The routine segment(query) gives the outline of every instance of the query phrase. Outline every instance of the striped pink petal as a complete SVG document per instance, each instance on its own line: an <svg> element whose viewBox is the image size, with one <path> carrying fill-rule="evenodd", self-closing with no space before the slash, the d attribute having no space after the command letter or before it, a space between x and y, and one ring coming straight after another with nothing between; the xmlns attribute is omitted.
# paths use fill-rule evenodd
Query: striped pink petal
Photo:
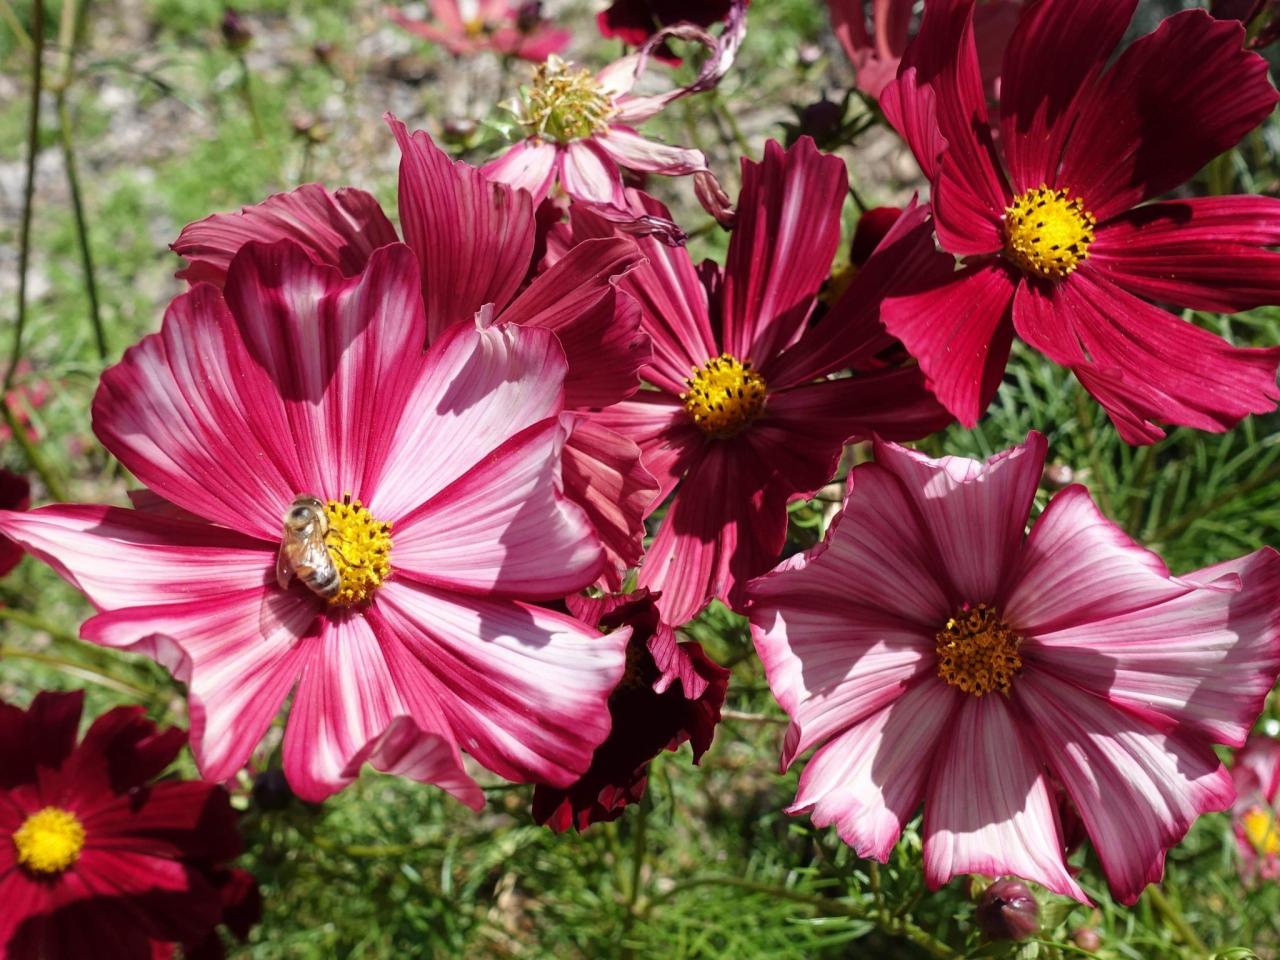
<svg viewBox="0 0 1280 960"><path fill-rule="evenodd" d="M490 179L529 192L535 205L540 203L547 195L554 181L557 168L561 159L559 150L555 145L542 141L524 140L515 144L504 153L481 168L484 175Z"/></svg>

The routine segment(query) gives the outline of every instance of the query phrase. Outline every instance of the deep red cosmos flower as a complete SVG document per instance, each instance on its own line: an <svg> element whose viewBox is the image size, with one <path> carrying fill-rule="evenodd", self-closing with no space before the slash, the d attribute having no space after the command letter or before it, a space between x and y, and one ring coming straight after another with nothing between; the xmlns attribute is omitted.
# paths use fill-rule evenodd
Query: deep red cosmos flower
<svg viewBox="0 0 1280 960"><path fill-rule="evenodd" d="M399 215L405 241L419 259L430 343L454 325L472 323L482 307L498 326L512 324L553 330L566 354L565 409L605 407L637 391L640 371L652 354L635 305L615 294L613 279L637 263L640 255L629 239L611 238L583 244L525 288L535 249L535 212L530 196L505 185L488 181L478 169L444 155L425 132L410 133L401 121L386 116L400 148ZM347 277L362 272L373 250L398 240L395 229L370 193L347 187L332 193L312 183L231 214L217 214L185 227L172 249L190 262L177 276L223 285L231 258L249 240L293 239L317 262L338 267ZM603 581L616 590L621 571L637 563L642 552L643 514L657 492L634 443L600 425L575 417L563 452L565 494L585 509L612 559Z"/></svg>
<svg viewBox="0 0 1280 960"><path fill-rule="evenodd" d="M26 510L30 503L30 485L25 478L4 469L0 469L0 510ZM0 535L0 576L7 574L18 564L23 554L22 548L9 538Z"/></svg>
<svg viewBox="0 0 1280 960"><path fill-rule="evenodd" d="M572 40L572 31L557 26L541 15L540 3L506 0L429 0L434 22L426 22L411 18L395 7L386 7L386 14L402 28L426 40L443 45L453 54L463 56L485 51L537 62L562 51Z"/></svg>
<svg viewBox="0 0 1280 960"><path fill-rule="evenodd" d="M918 367L894 367L855 377L830 376L873 357L892 343L877 319L877 305L889 282L918 283L921 263L936 269L932 241L919 207L905 214L844 294L815 326L807 324L839 245L848 174L840 158L821 154L807 137L787 151L770 141L762 163L743 161L743 185L725 266L693 264L686 250L641 240L647 262L619 282L640 304L656 356L643 375L654 386L595 415L600 422L636 441L664 496L675 495L640 570L639 583L662 593L658 603L668 623L682 624L715 596L736 607L741 582L774 564L785 541L788 501L809 495L830 481L845 441L853 436L921 437L950 420L925 388ZM586 228L591 217L574 215L574 230ZM646 208L663 212L655 200L643 198Z"/></svg>
<svg viewBox="0 0 1280 960"><path fill-rule="evenodd" d="M0 702L0 955L9 960L82 960L87 957L139 960L168 955L174 943L198 944L225 918L220 877L231 873L224 865L242 849L234 812L224 790L209 783L154 779L171 764L187 739L181 729L158 730L139 707L119 707L100 716L76 745L84 693L38 693L27 711Z"/></svg>
<svg viewBox="0 0 1280 960"><path fill-rule="evenodd" d="M1236 757L1231 772L1237 796L1232 818L1241 863L1240 874L1244 882L1252 884L1259 880L1274 881L1280 878L1280 823L1277 819L1277 806L1280 802L1280 740L1254 732Z"/></svg>
<svg viewBox="0 0 1280 960"><path fill-rule="evenodd" d="M1151 442L1164 435L1156 420L1221 432L1248 414L1275 409L1280 350L1240 350L1148 301L1212 311L1235 311L1280 301L1280 256L1265 249L1280 242L1280 200L1250 195L1148 202L1179 185L1264 119L1278 100L1262 58L1243 49L1239 23L1213 20L1201 9L1176 14L1108 64L1138 0L1044 0L1025 9L1004 59L1000 149L996 148L978 75L970 0L930 0L921 32L880 101L931 180L937 235L945 252L965 258L965 267L932 287L887 301L882 320L916 357L942 403L966 426L976 423L1000 382L1015 331L1028 344L1073 371L1130 443Z"/></svg>
<svg viewBox="0 0 1280 960"><path fill-rule="evenodd" d="M954 456L933 459L894 444L876 443L874 460L851 470L844 507L822 543L748 585L750 626L771 690L791 719L783 750L783 768L814 746L789 813L809 813L817 827L832 825L859 855L884 861L922 802L925 880L934 889L958 874L1014 875L1088 902L1063 856L1072 835L1058 809L1063 792L1077 813L1116 898L1129 905L1162 873L1166 849L1178 842L1201 813L1229 808L1235 792L1213 744L1241 745L1280 673L1280 554L1270 548L1178 577L1101 514L1082 485L1060 490L1025 533L1047 450L1044 436L1032 432L1025 443L980 462Z"/></svg>
<svg viewBox="0 0 1280 960"><path fill-rule="evenodd" d="M641 46L663 28L682 22L690 22L706 28L727 18L734 0L615 0L607 8L597 14L596 21L600 33L607 38L617 38L631 46ZM677 65L682 60L664 43L652 50L654 57Z"/></svg>
<svg viewBox="0 0 1280 960"><path fill-rule="evenodd" d="M663 750L674 750L689 740L695 765L710 746L727 688L729 672L710 660L696 641L678 642L674 629L662 622L652 596L643 588L634 593L591 598L576 594L565 599L571 613L584 622L606 631L630 625L626 673L608 700L612 722L609 737L595 750L590 767L575 783L563 788L536 786L532 802L533 819L559 833L573 826L581 832L592 823L617 819L628 804L638 802L645 793L649 763Z"/></svg>

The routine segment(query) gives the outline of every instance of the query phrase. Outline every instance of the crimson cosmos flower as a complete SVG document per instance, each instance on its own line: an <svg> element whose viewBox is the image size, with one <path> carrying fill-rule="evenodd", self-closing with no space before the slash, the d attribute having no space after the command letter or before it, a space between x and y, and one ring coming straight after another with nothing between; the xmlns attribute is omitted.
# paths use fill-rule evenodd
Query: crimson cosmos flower
<svg viewBox="0 0 1280 960"><path fill-rule="evenodd" d="M1256 733L1251 735L1241 751L1236 755L1231 774L1237 797L1233 812L1233 827L1241 860L1240 875L1247 884L1259 880L1273 881L1280 878L1280 825L1277 821L1277 806L1280 802L1280 740Z"/></svg>
<svg viewBox="0 0 1280 960"><path fill-rule="evenodd" d="M424 132L410 133L401 121L386 115L401 151L399 216L406 243L414 252L421 268L429 342L434 342L452 326L471 323L482 308L498 326L509 324L553 330L566 354L565 407L574 410L607 406L637 391L639 372L652 356L636 305L615 294L612 279L637 263L640 255L629 239L594 240L572 251L560 264L521 289L535 253L535 211L527 194L487 180L476 168L449 159ZM232 214L217 214L185 227L172 247L190 262L177 276L222 285L232 256L250 240L294 239L316 262L337 267L347 277L362 272L375 248L398 241L395 229L370 193L346 187L333 193L316 184L308 184ZM587 511L612 561L602 576L604 585L617 589L621 572L639 561L644 530L642 516L657 490L634 443L598 424L575 418L563 452L565 494Z"/></svg>
<svg viewBox="0 0 1280 960"><path fill-rule="evenodd" d="M139 960L171 955L173 943L200 944L224 917L223 878L234 873L223 865L242 849L235 816L224 789L207 783L155 778L171 764L187 739L177 728L158 730L139 707L119 707L99 716L76 745L84 693L38 693L27 711L0 702L0 944L0 955L9 960L82 960L87 957Z"/></svg>
<svg viewBox="0 0 1280 960"><path fill-rule="evenodd" d="M453 54L464 56L486 51L539 63L564 49L572 41L572 31L558 27L541 15L540 4L507 0L429 0L434 23L410 18L395 7L386 7L386 15L402 28L428 41L441 44Z"/></svg>
<svg viewBox="0 0 1280 960"><path fill-rule="evenodd" d="M643 375L654 387L599 412L595 419L640 444L644 464L661 484L661 497L675 496L640 569L639 584L662 593L658 603L667 622L677 625L693 617L713 596L736 608L744 581L774 564L785 542L788 501L810 495L830 480L846 439L874 434L900 439L919 438L945 425L950 419L930 395L916 366L887 368L853 378L829 376L870 359L893 343L879 324L876 306L890 283L921 283L920 267L937 270L931 237L920 207L905 213L845 293L815 326L807 325L839 244L848 173L839 157L820 154L811 139L803 138L787 151L771 140L761 164L743 160L743 186L724 268L708 263L696 268L684 248L670 248L647 238L639 242L648 261L622 279L619 286L638 300L656 355ZM591 216L574 212L575 235L588 235ZM644 197L645 209L666 214L656 201Z"/></svg>
<svg viewBox="0 0 1280 960"><path fill-rule="evenodd" d="M782 756L783 767L821 743L802 774L792 813L810 813L815 826L832 825L860 856L884 860L923 800L924 878L933 889L959 874L1016 875L1087 903L1085 894L1064 862L1066 839L1057 809L1059 784L1074 806L1116 897L1128 905L1162 875L1165 850L1180 840L1200 813L1228 808L1235 792L1212 744L1242 744L1280 672L1280 554L1271 548L1179 577L1101 514L1082 485L1059 491L1025 535L1048 444L1034 432L1025 443L981 462L955 457L932 459L894 444L876 443L875 461L852 469L842 512L819 545L749 584L751 629L771 690L791 719Z"/></svg>
<svg viewBox="0 0 1280 960"><path fill-rule="evenodd" d="M629 625L632 632L627 647L627 670L609 700L612 723L609 737L595 750L590 767L575 783L563 788L537 785L532 800L533 819L559 833L571 827L584 831L591 823L617 819L628 804L638 802L645 793L649 763L664 749L673 751L689 740L695 765L710 746L727 688L729 672L710 660L696 641L679 642L673 629L661 621L653 596L643 588L633 593L591 598L576 594L565 599L571 613L582 621L608 631Z"/></svg>
<svg viewBox="0 0 1280 960"><path fill-rule="evenodd" d="M1246 415L1275 409L1280 349L1238 349L1148 300L1201 310L1234 311L1280 302L1280 256L1265 249L1280 242L1280 200L1251 195L1148 202L1182 183L1269 115L1277 99L1262 58L1243 49L1239 23L1212 20L1203 9L1179 13L1134 43L1104 70L1131 17L1138 0L1044 0L1025 9L1004 58L1000 150L994 145L975 55L972 0L929 0L920 34L880 102L930 178L938 239L946 253L966 258L964 268L931 287L887 301L884 323L918 360L940 400L964 425L974 425L1000 384L1014 333L1055 362L1068 367L1106 410L1127 443L1150 443L1164 435L1155 420L1222 432Z"/></svg>
<svg viewBox="0 0 1280 960"><path fill-rule="evenodd" d="M597 14L596 21L600 33L607 38L617 38L628 45L641 46L663 28L685 21L706 28L727 18L734 0L614 0L609 6ZM682 63L681 59L664 43L653 49L652 54L655 58L674 64Z"/></svg>
<svg viewBox="0 0 1280 960"><path fill-rule="evenodd" d="M364 764L438 785L478 809L484 794L462 763L460 749L505 779L566 784L577 779L608 732L607 698L623 671L626 629L604 638L576 620L524 602L560 598L593 582L605 568L605 555L584 512L560 494L565 354L549 329L477 320L447 328L424 353L428 327L416 257L401 243L380 247L354 277L317 262L290 240L245 245L230 262L223 289L201 282L171 304L160 333L146 337L104 374L92 408L99 440L152 492L133 508L58 504L24 513L0 512L0 529L81 589L100 612L80 628L87 641L150 655L187 684L193 753L204 777L221 782L239 771L293 690L283 745L283 768L296 795L315 802L350 784ZM300 494L320 499L328 521L322 544L340 576L338 592L324 600L297 579L279 586L275 572L284 515Z"/></svg>

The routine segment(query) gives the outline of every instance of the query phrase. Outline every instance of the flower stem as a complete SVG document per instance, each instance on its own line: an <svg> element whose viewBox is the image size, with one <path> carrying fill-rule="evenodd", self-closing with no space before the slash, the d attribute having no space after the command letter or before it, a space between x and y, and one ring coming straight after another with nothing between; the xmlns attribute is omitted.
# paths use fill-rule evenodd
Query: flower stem
<svg viewBox="0 0 1280 960"><path fill-rule="evenodd" d="M1153 884L1147 888L1146 895L1149 901L1174 929L1185 944L1199 955L1209 956L1210 951L1182 914L1167 898L1159 886Z"/></svg>
<svg viewBox="0 0 1280 960"><path fill-rule="evenodd" d="M36 165L39 142L40 103L43 85L44 19L44 0L35 0L32 7L32 81L27 136L27 149L24 194L19 233L19 272L17 313L10 356L3 380L3 390L7 391L11 384L22 355L22 345L27 315L27 283L30 254L30 232L34 202Z"/></svg>
<svg viewBox="0 0 1280 960"><path fill-rule="evenodd" d="M33 43L31 37L26 31L8 0L0 0L0 18L12 32L22 47L28 51L33 50Z"/></svg>
<svg viewBox="0 0 1280 960"><path fill-rule="evenodd" d="M136 698L150 699L154 692L113 676L94 667L59 656L26 650L14 647L0 646L0 661L11 659L22 659L54 667L66 674Z"/></svg>
<svg viewBox="0 0 1280 960"><path fill-rule="evenodd" d="M42 480L51 499L64 502L68 499L66 491L59 476L52 468L37 445L33 442L27 432L27 427L19 421L5 394L0 394L0 415L9 429L11 437L23 453L30 467Z"/></svg>

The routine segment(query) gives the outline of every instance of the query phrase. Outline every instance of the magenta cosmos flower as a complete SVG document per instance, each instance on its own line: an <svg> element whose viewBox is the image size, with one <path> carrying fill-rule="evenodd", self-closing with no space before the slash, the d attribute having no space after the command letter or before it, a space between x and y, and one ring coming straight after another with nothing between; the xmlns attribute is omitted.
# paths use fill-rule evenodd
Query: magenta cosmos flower
<svg viewBox="0 0 1280 960"><path fill-rule="evenodd" d="M609 736L595 751L590 768L573 784L562 789L538 784L532 796L532 819L559 833L572 827L582 832L592 823L616 820L628 805L639 801L644 795L650 763L662 750L676 750L688 740L695 765L711 744L728 685L729 672L710 659L695 641L680 642L675 631L662 621L652 595L644 588L634 593L591 598L579 594L566 597L567 608L582 621L607 631L631 627L625 675L610 697L611 728Z"/></svg>
<svg viewBox="0 0 1280 960"><path fill-rule="evenodd" d="M450 160L423 131L410 134L402 122L386 116L401 150L399 217L405 240L420 262L429 343L456 325L471 325L482 308L496 325L526 326L554 331L566 356L565 407L573 411L611 405L639 389L639 372L652 355L635 303L615 294L614 279L638 263L640 254L629 239L592 240L569 252L556 267L524 285L535 255L536 228L533 204L525 193L488 180L474 167ZM190 262L178 275L191 282L206 281L222 286L234 253L251 240L293 239L316 261L336 267L349 276L362 272L374 250L399 238L373 196L348 187L331 193L317 184L309 184L232 214L217 214L185 228L172 248ZM598 424L574 416L563 454L565 495L586 510L611 558L602 581L616 590L622 571L638 562L642 551L643 515L657 488L642 465L636 444Z"/></svg>
<svg viewBox="0 0 1280 960"><path fill-rule="evenodd" d="M84 693L38 693L27 711L0 702L0 937L0 955L9 960L77 960L99 956L131 960L170 956L172 943L200 943L224 916L219 874L228 873L222 864L239 854L242 845L226 791L209 783L154 779L172 763L186 740L179 729L158 730L139 707L119 707L99 717L76 744Z"/></svg>
<svg viewBox="0 0 1280 960"><path fill-rule="evenodd" d="M870 0L870 20L868 24L868 0L826 0L834 32L855 70L855 83L858 90L877 99L885 86L895 78L902 56L907 48L913 14L914 0ZM996 83L1004 50L1017 22L1022 0L978 0L974 13L974 33L983 86L993 100L998 94Z"/></svg>
<svg viewBox="0 0 1280 960"><path fill-rule="evenodd" d="M820 154L808 137L786 151L771 140L762 163L743 161L743 188L725 265L695 266L684 248L669 248L647 237L639 242L648 262L624 277L619 286L641 304L644 326L654 343L654 361L642 374L654 386L595 415L598 421L640 444L644 464L661 485L661 497L675 495L640 569L639 584L662 594L658 605L669 624L690 620L713 596L736 608L741 599L741 584L775 564L785 541L788 501L809 496L831 479L846 439L874 434L900 439L923 437L951 419L928 392L916 366L887 368L856 377L829 377L872 358L893 343L877 322L877 303L890 282L915 282L921 264L934 264L932 242L920 208L904 215L883 244L884 251L859 272L845 294L815 326L808 323L840 242L842 205L847 192L847 169L838 157ZM601 221L575 211L574 230L585 236ZM652 198L640 198L645 210L666 214Z"/></svg>
<svg viewBox="0 0 1280 960"><path fill-rule="evenodd" d="M1014 334L1075 374L1131 443L1151 442L1164 435L1155 420L1221 432L1248 414L1275 409L1280 350L1240 350L1148 301L1211 311L1235 311L1280 301L1280 256L1265 249L1280 242L1280 200L1252 195L1146 202L1178 186L1269 115L1277 99L1262 58L1243 49L1240 24L1214 21L1202 9L1179 13L1133 44L1104 70L1130 19L1137 0L1045 0L1026 8L1004 57L1000 150L995 148L977 72L971 0L931 0L920 35L881 102L930 178L938 239L945 252L966 258L964 268L937 285L886 302L883 321L916 357L940 400L965 425L974 425L1000 384Z"/></svg>
<svg viewBox="0 0 1280 960"><path fill-rule="evenodd" d="M188 685L193 753L205 778L221 782L239 771L289 694L294 691L283 747L284 772L297 795L315 802L350 783L363 763L440 786L476 809L484 794L461 764L460 748L503 778L565 784L576 779L609 729L607 698L622 671L626 631L604 638L578 621L523 602L557 598L592 583L605 567L604 554L585 514L559 493L565 356L551 331L514 325L456 324L423 352L428 330L416 258L403 244L385 246L352 278L316 262L291 241L246 245L231 261L223 290L200 283L169 306L161 333L145 338L104 374L93 405L94 428L105 446L154 493L133 510L101 506L51 506L25 513L0 513L0 529L82 589L100 612L81 627L85 640L151 655ZM276 574L285 511L302 495L318 498L325 515L321 543L338 576L338 591L325 599L317 593L326 581L301 567L283 589Z"/></svg>
<svg viewBox="0 0 1280 960"><path fill-rule="evenodd" d="M1243 749L1236 755L1231 774L1237 797L1233 812L1233 825L1241 860L1240 875L1248 884L1260 880L1273 881L1280 877L1280 825L1277 821L1277 805L1280 800L1280 740L1256 733L1250 736Z"/></svg>
<svg viewBox="0 0 1280 960"><path fill-rule="evenodd" d="M639 52L622 57L595 75L552 56L536 69L532 83L521 98L510 104L527 136L483 168L489 177L529 191L539 203L557 182L569 197L585 203L598 204L624 222L637 218L629 212L619 166L640 172L677 176L695 174L708 179L711 175L702 151L668 145L643 137L634 128L677 99L715 87L731 67L746 29L746 0L735 0L721 35L717 38L689 23L659 31ZM645 71L652 50L670 36L700 41L710 51L695 81L661 95L637 95L630 92ZM670 242L681 235L672 227L650 223L650 230L663 229Z"/></svg>
<svg viewBox="0 0 1280 960"><path fill-rule="evenodd" d="M923 799L924 868L932 889L961 873L1020 876L1082 901L1087 898L1065 864L1058 795L1061 789L1079 815L1116 897L1129 904L1162 873L1165 850L1180 840L1199 813L1227 809L1235 793L1212 744L1242 744L1280 670L1280 555L1270 548L1178 578L1103 516L1079 484L1059 491L1024 537L1046 450L1045 438L1033 432L1025 443L982 462L953 457L934 460L894 444L876 443L876 460L852 470L844 508L822 543L750 584L751 630L772 691L792 721L785 740L782 765L822 743L802 773L792 813L808 812L817 826L833 825L859 855L884 860Z"/></svg>
<svg viewBox="0 0 1280 960"><path fill-rule="evenodd" d="M536 62L562 51L572 41L572 32L556 26L541 14L540 4L536 2L513 3L509 0L429 0L434 23L411 19L395 7L386 7L386 14L402 28L428 41L442 45L453 54L463 56L486 51Z"/></svg>

